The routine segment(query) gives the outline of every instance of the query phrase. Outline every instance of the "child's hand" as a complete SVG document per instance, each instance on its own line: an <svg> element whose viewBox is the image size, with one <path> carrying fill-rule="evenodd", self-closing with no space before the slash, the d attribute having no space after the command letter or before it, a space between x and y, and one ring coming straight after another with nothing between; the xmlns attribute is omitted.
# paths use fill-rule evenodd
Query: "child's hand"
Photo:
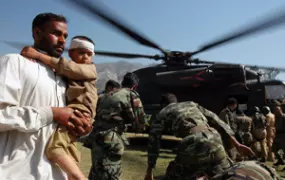
<svg viewBox="0 0 285 180"><path fill-rule="evenodd" d="M39 54L40 53L33 48L34 47L27 46L23 48L21 52L21 55L27 58L32 61L34 61L38 60Z"/></svg>

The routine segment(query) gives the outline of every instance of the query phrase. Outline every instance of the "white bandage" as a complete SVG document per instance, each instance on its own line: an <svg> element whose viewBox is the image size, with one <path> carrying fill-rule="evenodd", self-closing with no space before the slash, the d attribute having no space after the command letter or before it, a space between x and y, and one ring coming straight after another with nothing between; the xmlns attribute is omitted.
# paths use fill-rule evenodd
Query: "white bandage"
<svg viewBox="0 0 285 180"><path fill-rule="evenodd" d="M70 44L69 50L79 48L87 49L92 52L94 53L94 44L93 44L90 42L86 40L80 39L73 39Z"/></svg>

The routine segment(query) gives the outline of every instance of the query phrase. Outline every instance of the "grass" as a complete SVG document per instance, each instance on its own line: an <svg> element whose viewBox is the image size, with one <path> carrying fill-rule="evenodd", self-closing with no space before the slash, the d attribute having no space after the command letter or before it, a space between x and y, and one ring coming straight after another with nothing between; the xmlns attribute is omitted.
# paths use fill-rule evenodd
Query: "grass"
<svg viewBox="0 0 285 180"><path fill-rule="evenodd" d="M122 162L123 162L122 169L123 167L123 173L121 179L126 180L143 180L145 173L147 165L147 135L143 135L141 134L137 135L133 134L127 134L130 139L130 144L132 145L126 147ZM163 136L163 140L161 144L161 152L157 162L156 168L154 170L154 179L159 180L164 174L167 167L169 163L175 156L170 149L172 149L180 140L171 136ZM90 150L81 146L80 146L82 154L82 159L80 165L80 167L87 177L89 172L91 164L91 157ZM285 167L280 165L277 169L281 176L285 177L285 171L281 172L279 171ZM272 163L268 162L268 165L272 166Z"/></svg>
<svg viewBox="0 0 285 180"><path fill-rule="evenodd" d="M141 134L137 135L133 134L127 134L130 139L130 146L127 146L124 154L122 162L123 162L122 169L123 167L123 173L121 179L128 180L143 180L147 166L147 135L143 135ZM160 156L157 161L157 165L153 172L155 179L160 179L160 177L164 175L166 169L169 163L175 156L170 149L176 145L179 139L169 136L165 136L162 138L167 140L163 141L161 145L162 149L161 150ZM81 154L82 152L82 157L80 167L87 177L91 166L91 155L90 150L80 145Z"/></svg>

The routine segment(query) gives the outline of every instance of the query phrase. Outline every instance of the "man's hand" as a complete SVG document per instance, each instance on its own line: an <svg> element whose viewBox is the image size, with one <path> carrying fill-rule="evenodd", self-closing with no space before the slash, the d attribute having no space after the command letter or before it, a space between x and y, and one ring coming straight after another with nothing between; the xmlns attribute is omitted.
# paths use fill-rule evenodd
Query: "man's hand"
<svg viewBox="0 0 285 180"><path fill-rule="evenodd" d="M76 116L71 116L71 121L77 122L79 122L75 124L83 123L82 124L82 125L76 127L78 134L78 135L83 136L91 132L92 130L92 126L91 115L87 113L81 113L80 111L76 110L75 109L74 114Z"/></svg>
<svg viewBox="0 0 285 180"><path fill-rule="evenodd" d="M237 148L237 149L239 152L240 153L243 155L250 157L254 156L255 154L250 148L244 145L240 144Z"/></svg>
<svg viewBox="0 0 285 180"><path fill-rule="evenodd" d="M58 122L58 123L67 127L72 128L72 127L75 128L75 126L69 121L70 117L74 114L73 112L75 111L71 108L65 107L52 107L53 117L54 120Z"/></svg>
<svg viewBox="0 0 285 180"><path fill-rule="evenodd" d="M255 153L248 147L244 145L239 143L234 136L231 136L231 138L232 142L238 151L240 153L246 156L250 157L255 155Z"/></svg>
<svg viewBox="0 0 285 180"><path fill-rule="evenodd" d="M146 173L144 180L154 180L153 175L152 168L148 167Z"/></svg>
<svg viewBox="0 0 285 180"><path fill-rule="evenodd" d="M23 48L21 52L21 55L27 58L32 61L37 61L35 60L39 59L40 53L33 48L34 47L27 46Z"/></svg>
<svg viewBox="0 0 285 180"><path fill-rule="evenodd" d="M92 129L91 120L90 116L84 115L80 112L71 108L67 107L53 107L52 109L53 113L53 117L55 121L64 126L75 136L88 134Z"/></svg>

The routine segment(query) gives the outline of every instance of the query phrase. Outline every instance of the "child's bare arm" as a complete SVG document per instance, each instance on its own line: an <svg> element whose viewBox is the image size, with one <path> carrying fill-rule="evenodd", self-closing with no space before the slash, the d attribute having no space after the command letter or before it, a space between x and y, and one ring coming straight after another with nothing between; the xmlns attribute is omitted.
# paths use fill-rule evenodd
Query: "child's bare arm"
<svg viewBox="0 0 285 180"><path fill-rule="evenodd" d="M42 62L47 65L54 69L58 73L72 80L92 80L97 78L97 74L96 67L94 64L79 64L72 61L69 61L63 58L57 59L59 58L54 58L46 54L39 52L32 47L26 47L25 46L21 52L21 55L26 56L24 57L35 59Z"/></svg>
<svg viewBox="0 0 285 180"><path fill-rule="evenodd" d="M48 55L40 52L35 49L32 47L27 46L22 49L21 54L22 55L28 58L34 59L42 62L45 64L50 65L52 61L51 56Z"/></svg>
<svg viewBox="0 0 285 180"><path fill-rule="evenodd" d="M69 61L64 58L59 58L61 59L56 58L52 58L51 68L52 66L56 71L58 73L72 80L92 80L97 79L97 72L95 64L79 64L72 61Z"/></svg>

